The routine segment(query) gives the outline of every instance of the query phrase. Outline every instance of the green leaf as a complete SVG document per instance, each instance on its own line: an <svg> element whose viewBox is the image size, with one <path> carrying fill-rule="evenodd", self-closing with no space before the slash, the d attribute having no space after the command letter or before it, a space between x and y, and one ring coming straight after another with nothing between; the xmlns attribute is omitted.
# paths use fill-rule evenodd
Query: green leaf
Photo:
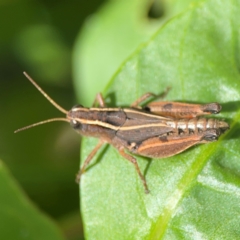
<svg viewBox="0 0 240 240"><path fill-rule="evenodd" d="M1 221L0 227L1 239L7 239L11 240L20 239L41 239L57 240L64 239L58 228L54 224L50 219L33 206L23 193L21 189L17 185L8 172L2 162L0 162L0 217Z"/></svg>
<svg viewBox="0 0 240 240"><path fill-rule="evenodd" d="M118 154L117 150L110 146L102 148L94 159L94 161L82 177L81 186L81 204L85 231L87 239L153 239L238 239L240 235L240 141L239 137L240 131L239 121L240 117L240 40L239 15L240 1L213 0L195 2L186 10L172 19L155 33L148 42L142 46L123 63L108 85L104 93L108 105L127 106L146 92L160 93L170 86L171 90L165 100L205 103L212 102L218 102L222 104L223 110L219 117L227 120L230 124L230 130L214 143L194 147L176 156L165 159L149 159L138 156L136 157L142 171L145 175L150 189L150 194L145 194L142 184L132 164L127 161ZM98 140L89 138L83 140L81 157L84 161Z"/></svg>
<svg viewBox="0 0 240 240"><path fill-rule="evenodd" d="M78 90L77 94L79 99L82 104L91 104L96 93L103 90L105 85L116 71L121 63L137 48L139 44L147 40L152 33L155 32L160 23L156 21L150 22L146 17L149 4L148 0L141 1L137 0L120 0L116 1L109 1L95 14L87 20L76 42L74 54L74 73L76 81L75 83Z"/></svg>

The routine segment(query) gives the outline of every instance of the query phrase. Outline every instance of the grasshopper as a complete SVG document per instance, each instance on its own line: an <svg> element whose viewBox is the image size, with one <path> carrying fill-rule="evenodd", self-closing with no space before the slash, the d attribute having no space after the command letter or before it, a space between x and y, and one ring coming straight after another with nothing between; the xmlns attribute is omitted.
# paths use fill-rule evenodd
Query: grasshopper
<svg viewBox="0 0 240 240"><path fill-rule="evenodd" d="M98 103L100 107L96 107L86 108L81 105L74 106L70 111L64 109L45 93L25 71L24 74L28 79L43 95L46 99L60 111L66 115L66 118L54 118L39 122L14 131L18 132L44 123L56 121L64 121L69 122L73 129L83 136L94 137L99 139L98 143L90 153L84 162L77 175L76 181L80 184L80 179L86 168L103 144L107 143L115 147L121 156L133 164L143 184L146 193L150 192L145 178L140 169L136 159L131 153L152 158L164 158L172 156L182 152L196 144L213 142L217 140L219 136L227 130L230 126L225 121L209 118L199 117L204 115L215 114L221 112L221 107L218 103L198 104L192 104L177 102L152 102L141 108L141 104L155 95L151 93L147 93L131 104L129 108L109 108L105 106L104 100L101 94L97 94L94 103Z"/></svg>

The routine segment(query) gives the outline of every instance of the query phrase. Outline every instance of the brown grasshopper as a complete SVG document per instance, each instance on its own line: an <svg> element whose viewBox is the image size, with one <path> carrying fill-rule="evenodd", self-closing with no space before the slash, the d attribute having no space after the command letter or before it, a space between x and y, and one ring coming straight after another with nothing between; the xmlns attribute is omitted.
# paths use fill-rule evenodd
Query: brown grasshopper
<svg viewBox="0 0 240 240"><path fill-rule="evenodd" d="M133 164L144 186L146 193L149 192L146 180L139 167L135 157L129 154L128 152L135 154L152 158L166 158L177 154L197 144L216 141L221 134L230 127L227 122L211 118L198 118L199 116L211 114L216 114L220 112L221 106L217 103L210 103L202 105L198 104L191 104L176 102L151 102L143 108L139 105L155 94L149 93L145 94L140 98L130 105L130 108L106 108L102 94L97 94L95 101L101 107L86 108L80 105L74 107L69 111L65 110L49 97L34 81L25 71L24 74L29 80L43 95L49 102L66 115L66 118L56 118L45 120L17 130L14 132L18 132L45 123L55 121L67 121L80 135L98 138L99 142L87 157L77 175L77 181L79 184L81 176L92 159L104 143L108 143L116 148L121 156Z"/></svg>

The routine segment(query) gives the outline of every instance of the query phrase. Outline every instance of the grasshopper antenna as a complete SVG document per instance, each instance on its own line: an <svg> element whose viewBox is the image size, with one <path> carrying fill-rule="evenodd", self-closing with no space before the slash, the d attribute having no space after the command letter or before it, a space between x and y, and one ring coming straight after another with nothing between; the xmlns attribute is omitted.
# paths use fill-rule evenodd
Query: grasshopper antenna
<svg viewBox="0 0 240 240"><path fill-rule="evenodd" d="M22 73L26 76L26 77L38 90L48 101L60 111L65 114L69 113L68 112L68 111L63 108L54 101L51 97L47 95L35 81L25 72Z"/></svg>
<svg viewBox="0 0 240 240"><path fill-rule="evenodd" d="M68 113L68 111L63 108L52 99L49 95L45 93L39 85L25 72L22 73L26 76L26 77L37 89L50 103L60 111L65 114L67 115ZM46 120L40 122L29 125L19 129L13 132L15 133L31 128L36 126L51 122L56 121L63 121L70 122L70 120L66 118L54 118Z"/></svg>
<svg viewBox="0 0 240 240"><path fill-rule="evenodd" d="M39 122L35 123L24 127L16 130L13 132L15 133L28 129L33 127L47 123L57 121L64 121L69 122L71 121L65 118L53 118L51 119L46 120Z"/></svg>

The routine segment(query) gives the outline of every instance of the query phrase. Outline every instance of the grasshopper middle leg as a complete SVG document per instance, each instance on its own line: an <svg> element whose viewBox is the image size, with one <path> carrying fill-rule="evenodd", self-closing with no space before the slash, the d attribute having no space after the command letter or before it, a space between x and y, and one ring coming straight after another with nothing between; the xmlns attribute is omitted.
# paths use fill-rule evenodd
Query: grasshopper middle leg
<svg viewBox="0 0 240 240"><path fill-rule="evenodd" d="M169 87L167 87L165 91L159 95L153 94L155 93L148 92L143 95L132 103L130 106L130 107L137 108L141 108L141 106L140 106L144 101L149 100L151 99L149 98L157 98L160 99L158 98L162 99L165 98L171 88Z"/></svg>

